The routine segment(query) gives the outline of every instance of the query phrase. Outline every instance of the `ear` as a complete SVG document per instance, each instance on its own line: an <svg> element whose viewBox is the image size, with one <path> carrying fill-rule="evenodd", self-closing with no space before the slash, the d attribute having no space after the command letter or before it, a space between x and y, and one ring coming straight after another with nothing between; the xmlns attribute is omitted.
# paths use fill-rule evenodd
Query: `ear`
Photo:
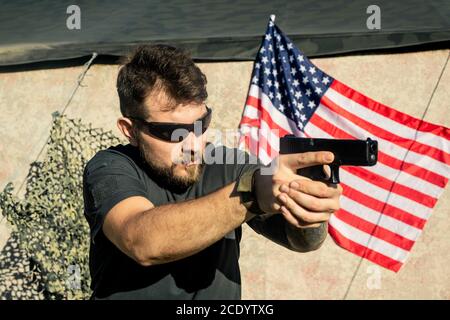
<svg viewBox="0 0 450 320"><path fill-rule="evenodd" d="M137 137L135 136L137 133L135 129L131 120L127 118L123 117L119 117L117 121L117 125L119 129L122 133L128 140L131 145L136 146L138 145L137 141Z"/></svg>

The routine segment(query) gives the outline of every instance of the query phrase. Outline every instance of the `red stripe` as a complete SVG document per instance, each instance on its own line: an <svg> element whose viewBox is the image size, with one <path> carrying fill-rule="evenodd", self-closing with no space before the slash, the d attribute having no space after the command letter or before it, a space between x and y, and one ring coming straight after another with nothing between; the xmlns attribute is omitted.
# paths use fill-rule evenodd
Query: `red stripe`
<svg viewBox="0 0 450 320"><path fill-rule="evenodd" d="M350 225L360 230L392 244L405 250L410 251L415 242L385 228L381 226L374 224L359 217L341 208L339 211L335 213L336 217Z"/></svg>
<svg viewBox="0 0 450 320"><path fill-rule="evenodd" d="M397 170L400 170L422 179L439 187L444 188L446 186L448 179L436 173L423 168L414 164L409 163L405 161L402 161L384 153L380 149L378 152L378 161L388 166ZM316 112L310 120L310 122L333 137L343 139L355 139L355 137L342 130L319 116Z"/></svg>
<svg viewBox="0 0 450 320"><path fill-rule="evenodd" d="M240 125L244 124L253 127L260 127L260 121L259 119L249 118L245 116L244 116L241 118Z"/></svg>
<svg viewBox="0 0 450 320"><path fill-rule="evenodd" d="M341 94L365 107L370 110L406 126L418 131L430 133L450 141L450 129L443 126L439 126L419 119L406 114L391 108L385 105L375 101L340 82L336 80L334 80L330 87Z"/></svg>
<svg viewBox="0 0 450 320"><path fill-rule="evenodd" d="M422 230L427 220L421 218L401 209L381 201L373 198L355 189L346 184L340 183L343 188L343 194L347 197L361 204L382 214L389 216L405 223L412 226Z"/></svg>
<svg viewBox="0 0 450 320"><path fill-rule="evenodd" d="M328 230L330 234L333 238L336 243L342 247L359 256L367 259L388 269L398 272L402 265L402 263L384 255L359 244L345 237L336 229L331 225L329 225Z"/></svg>
<svg viewBox="0 0 450 320"><path fill-rule="evenodd" d="M321 103L336 114L345 118L351 122L380 138L388 141L401 147L423 155L429 156L445 164L450 163L450 154L447 153L439 149L413 140L401 137L391 132L389 132L347 111L332 101L325 95L321 98Z"/></svg>
<svg viewBox="0 0 450 320"><path fill-rule="evenodd" d="M358 167L348 167L342 169L347 171L354 175L359 177L364 180L370 182L370 183L386 190L402 196L410 200L421 204L433 209L438 199L421 192L406 186L393 181L370 171L364 168Z"/></svg>

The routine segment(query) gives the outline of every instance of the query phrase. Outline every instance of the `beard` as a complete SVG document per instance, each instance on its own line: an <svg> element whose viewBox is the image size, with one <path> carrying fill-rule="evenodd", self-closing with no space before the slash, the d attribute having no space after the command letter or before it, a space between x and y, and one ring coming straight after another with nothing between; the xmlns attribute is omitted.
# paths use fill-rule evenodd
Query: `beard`
<svg viewBox="0 0 450 320"><path fill-rule="evenodd" d="M155 179L157 183L162 185L172 191L183 191L199 181L205 165L202 163L186 166L182 164L178 164L174 163L170 166L166 166L154 160L150 151L143 142L138 139L138 147L141 157L144 161L151 177ZM180 174L179 171L181 171L185 174Z"/></svg>

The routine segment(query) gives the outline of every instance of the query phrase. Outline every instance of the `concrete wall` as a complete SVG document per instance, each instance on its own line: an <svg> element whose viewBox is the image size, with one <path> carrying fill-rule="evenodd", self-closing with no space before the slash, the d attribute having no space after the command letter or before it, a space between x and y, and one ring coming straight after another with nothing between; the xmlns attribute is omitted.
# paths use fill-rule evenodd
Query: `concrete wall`
<svg viewBox="0 0 450 320"><path fill-rule="evenodd" d="M270 242L248 228L244 228L241 261L244 299L420 299L450 299L450 275L446 269L450 259L450 218L450 192L448 187L441 197L422 235L414 247L407 263L398 274L379 268L340 248L329 237L321 249L315 252L303 254L291 252ZM18 189L24 181L31 162L42 157L52 121L51 114L55 110L64 111L70 117L78 117L97 126L112 130L119 134L114 122L119 115L118 100L115 90L115 83L118 67L114 65L94 65L89 70L69 105L66 107L83 67L76 67L22 72L0 73L0 190L11 180ZM417 117L421 117L430 100L436 86L425 120L450 127L450 62L439 79L450 52L446 50L389 55L371 55L316 59L312 61L329 74L374 99ZM213 126L219 128L236 128L246 96L252 66L250 62L199 64L208 77L209 105L214 109ZM0 248L9 236L8 226L3 220L0 224ZM381 280L380 285L374 287L370 282L379 276Z"/></svg>

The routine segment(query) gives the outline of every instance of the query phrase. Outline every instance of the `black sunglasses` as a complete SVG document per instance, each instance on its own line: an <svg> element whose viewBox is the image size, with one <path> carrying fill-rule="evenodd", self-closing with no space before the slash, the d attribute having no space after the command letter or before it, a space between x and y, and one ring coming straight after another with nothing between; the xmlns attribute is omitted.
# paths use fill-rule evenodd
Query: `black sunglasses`
<svg viewBox="0 0 450 320"><path fill-rule="evenodd" d="M148 133L162 140L170 142L180 142L184 140L188 135L191 132L199 136L205 132L209 126L211 119L212 110L206 106L207 112L202 117L191 124L186 124L163 122L148 122L140 118L132 117L128 117L128 118L142 123L145 127ZM201 133L195 131L195 124L197 121L201 121ZM180 130L179 131L175 133L176 130Z"/></svg>

